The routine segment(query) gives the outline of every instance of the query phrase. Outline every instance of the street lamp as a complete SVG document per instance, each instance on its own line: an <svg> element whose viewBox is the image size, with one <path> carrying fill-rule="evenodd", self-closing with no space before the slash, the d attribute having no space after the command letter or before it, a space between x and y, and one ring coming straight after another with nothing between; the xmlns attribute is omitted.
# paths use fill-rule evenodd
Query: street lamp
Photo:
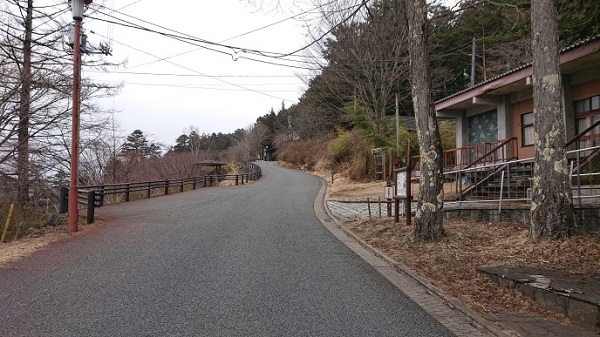
<svg viewBox="0 0 600 337"><path fill-rule="evenodd" d="M73 65L73 93L72 99L73 103L72 114L72 131L71 154L71 166L68 205L68 227L70 232L74 232L78 231L78 190L77 186L78 172L78 159L79 127L80 91L81 39L81 24L83 17L84 5L90 4L93 0L70 0L74 22Z"/></svg>

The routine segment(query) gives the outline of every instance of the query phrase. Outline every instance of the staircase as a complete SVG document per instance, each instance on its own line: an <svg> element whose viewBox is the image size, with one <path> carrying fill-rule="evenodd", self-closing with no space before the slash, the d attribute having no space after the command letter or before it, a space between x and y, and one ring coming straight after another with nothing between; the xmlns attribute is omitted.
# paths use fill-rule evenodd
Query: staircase
<svg viewBox="0 0 600 337"><path fill-rule="evenodd" d="M528 192L531 187L531 179L533 175L533 163L529 162L512 162L501 166L492 170L488 170L485 178L479 180L477 184L472 184L463 190L460 200L493 200L506 199L517 200L521 199L524 200L529 198Z"/></svg>

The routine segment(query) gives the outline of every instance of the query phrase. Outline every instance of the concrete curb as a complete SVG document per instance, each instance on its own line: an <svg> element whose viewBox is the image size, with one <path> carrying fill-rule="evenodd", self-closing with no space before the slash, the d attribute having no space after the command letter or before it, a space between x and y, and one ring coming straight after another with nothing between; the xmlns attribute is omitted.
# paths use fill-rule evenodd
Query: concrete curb
<svg viewBox="0 0 600 337"><path fill-rule="evenodd" d="M456 299L445 293L440 289L433 285L400 262L394 260L370 245L355 234L343 226L339 220L332 213L328 207L325 197L325 192L327 189L327 183L321 178L323 184L315 203L315 210L317 207L317 202L321 199L321 204L323 209L339 229L366 249L370 251L375 255L382 259L395 268L397 272L403 273L407 275L447 303L453 309L455 309L463 314L479 327L498 337L510 337L507 333L503 331L495 325L461 303Z"/></svg>
<svg viewBox="0 0 600 337"><path fill-rule="evenodd" d="M450 307L459 311L470 319L480 327L499 337L506 337L510 336L477 313L468 308L454 298L447 294L424 279L400 262L393 260L377 249L373 247L350 231L342 226L338 222L338 225L347 235L351 237L367 249L377 256L383 259L391 265L395 267L398 272L401 272L406 274L436 295L444 300ZM332 216L336 222L338 221Z"/></svg>

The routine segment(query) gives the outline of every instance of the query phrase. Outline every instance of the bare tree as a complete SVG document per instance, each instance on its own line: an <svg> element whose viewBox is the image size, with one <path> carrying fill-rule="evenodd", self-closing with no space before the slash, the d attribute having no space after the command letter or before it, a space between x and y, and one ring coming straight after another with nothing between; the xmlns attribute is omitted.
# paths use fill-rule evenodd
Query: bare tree
<svg viewBox="0 0 600 337"><path fill-rule="evenodd" d="M426 17L427 13L426 0L405 0L405 11L407 16L411 82L411 88L417 126L417 133L420 146L421 170L419 190L420 190L415 221L414 236L416 240L423 241L435 240L445 235L443 225L443 182L442 149L439 130L432 93L429 64L429 58Z"/></svg>
<svg viewBox="0 0 600 337"><path fill-rule="evenodd" d="M556 14L552 0L532 0L532 19L533 80L534 116L534 137L535 151L534 174L532 185L533 192L531 206L531 222L530 229L531 239L535 242L547 239L562 239L573 234L575 224L573 210L571 186L565 144L563 105L562 97L563 93L559 62L559 55Z"/></svg>
<svg viewBox="0 0 600 337"><path fill-rule="evenodd" d="M357 98L366 109L375 134L379 135L385 122L386 111L393 107L395 94L400 91L407 79L408 59L406 52L406 28L401 1L375 1L370 7L363 1L339 1L329 5L321 4L323 20L320 29L312 34L316 39L323 31L330 32L330 37L316 43L326 62L315 63L321 70L322 78L329 89L347 103Z"/></svg>
<svg viewBox="0 0 600 337"><path fill-rule="evenodd" d="M22 202L27 202L30 198L29 188L32 182L42 183L46 178L69 170L70 130L72 57L64 40L68 24L61 20L61 15L67 8L65 2L60 6L34 5L38 2L10 0L0 5L0 66L4 72L2 79L2 97L0 101L0 144L6 145L0 152L0 170L7 175L14 176L18 181L18 199ZM82 87L81 117L82 151L89 144L97 145L98 134L104 129L105 117L103 109L91 103L92 98L115 94L116 87L83 79ZM106 64L101 58L88 57L86 64L101 67Z"/></svg>

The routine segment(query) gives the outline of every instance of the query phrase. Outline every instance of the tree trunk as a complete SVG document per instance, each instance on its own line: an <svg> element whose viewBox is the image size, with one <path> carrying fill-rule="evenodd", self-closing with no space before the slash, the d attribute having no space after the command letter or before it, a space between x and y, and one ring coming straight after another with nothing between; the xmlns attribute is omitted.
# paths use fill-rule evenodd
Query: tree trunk
<svg viewBox="0 0 600 337"><path fill-rule="evenodd" d="M442 148L431 87L427 38L426 4L425 0L405 0L405 8L409 31L409 47L411 82L411 88L417 126L417 133L420 146L421 169L420 190L415 221L414 236L417 241L432 241L444 236L443 219L443 183Z"/></svg>
<svg viewBox="0 0 600 337"><path fill-rule="evenodd" d="M534 136L535 152L534 175L532 183L531 223L530 230L531 239L535 242L547 239L561 239L572 235L575 227L570 179L565 144L563 92L560 72L556 15L552 0L533 0L532 6L533 93L534 105Z"/></svg>
<svg viewBox="0 0 600 337"><path fill-rule="evenodd" d="M17 197L19 203L24 204L28 201L29 197L29 135L31 95L31 87L32 79L31 71L32 17L33 7L32 0L28 0L25 22L24 21L25 35L23 43L23 65L21 71L21 82L20 99L18 136L17 155L17 172L18 176Z"/></svg>

